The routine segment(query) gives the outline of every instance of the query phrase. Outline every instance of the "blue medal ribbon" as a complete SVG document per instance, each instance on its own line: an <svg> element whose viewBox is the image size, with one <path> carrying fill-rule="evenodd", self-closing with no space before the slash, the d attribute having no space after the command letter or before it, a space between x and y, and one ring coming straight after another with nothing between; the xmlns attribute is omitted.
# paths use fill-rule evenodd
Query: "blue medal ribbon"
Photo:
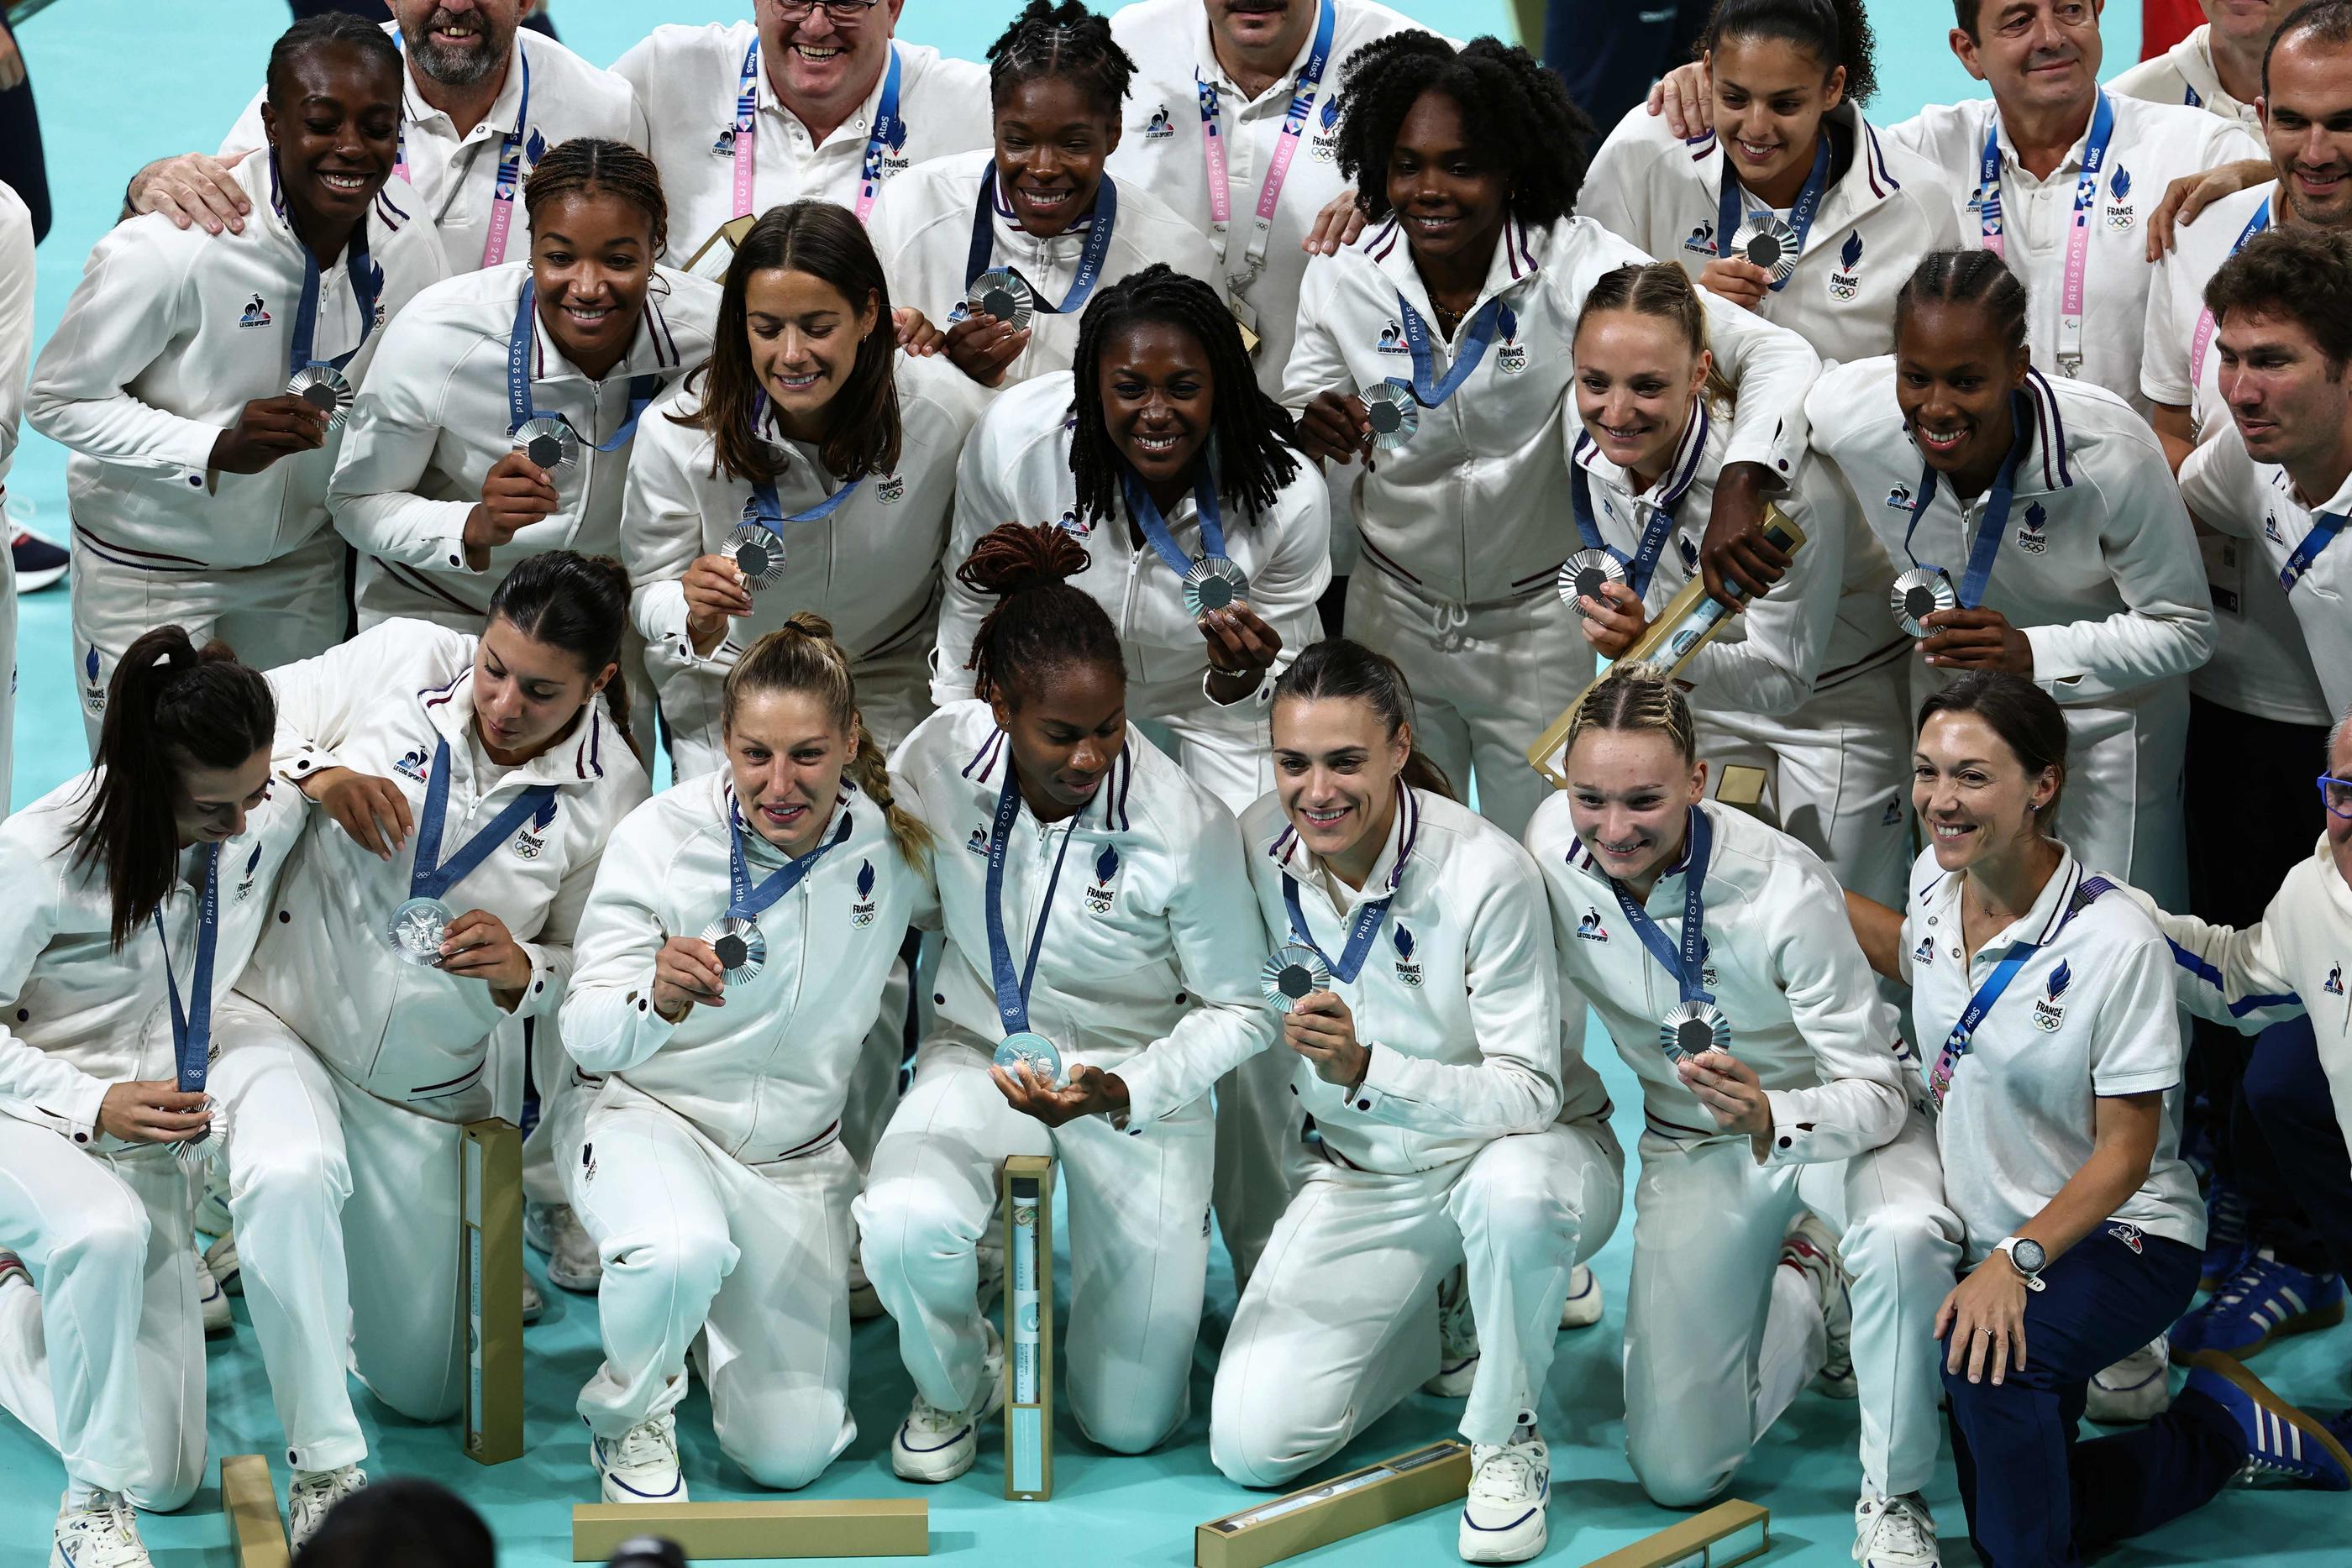
<svg viewBox="0 0 2352 1568"><path fill-rule="evenodd" d="M437 861L447 802L451 758L450 745L445 737L438 740L418 831L410 885L410 897L439 899L480 863L493 849L530 818L551 815L557 789L553 785L530 786L446 862Z"/></svg>
<svg viewBox="0 0 2352 1568"><path fill-rule="evenodd" d="M1080 813L1074 813L1055 857L1022 971L1015 977L1002 908L1002 894L1010 834L1019 812L1020 800L1017 774L1009 758L991 832L985 886L985 913L994 991L1001 1021L1007 1036L1029 1032L1028 1001L1059 876Z"/></svg>
<svg viewBox="0 0 2352 1568"><path fill-rule="evenodd" d="M1981 604L2013 505L2017 472L2032 438L2035 423L2032 402L2023 391L2011 393L2011 405L2014 433L2012 445L2001 464L1973 539L1964 576L1956 590L1958 605L1970 610ZM1911 549L1913 534L1935 495L1937 470L1926 466L1903 540L1906 553L1914 565L1928 570L1943 571L1933 563L1920 561Z"/></svg>
<svg viewBox="0 0 2352 1568"><path fill-rule="evenodd" d="M1825 128L1817 133L1817 149L1810 172L1790 214L1794 252L1800 258L1829 183L1832 162L1831 140ZM1721 152L1722 162L1717 255L1729 256L1733 235L1741 224L1743 189L1733 170L1727 146ZM1794 278L1794 274L1769 283L1769 291L1778 292Z"/></svg>
<svg viewBox="0 0 2352 1568"><path fill-rule="evenodd" d="M1433 380L1429 329L1422 317L1400 292L1398 298L1405 336L1413 368L1412 389L1417 402L1433 410L1449 400L1483 360L1498 331L1506 340L1516 336L1517 317L1498 294L1472 318L1460 352L1442 380Z"/></svg>
<svg viewBox="0 0 2352 1568"><path fill-rule="evenodd" d="M2294 549L2279 575L2282 589L2289 591L2311 570L2319 556L2327 549L2346 525L2347 517L2341 514L2322 513L2314 516L2312 529Z"/></svg>
<svg viewBox="0 0 2352 1568"><path fill-rule="evenodd" d="M846 802L837 805L838 824L832 834L809 852L789 860L755 886L751 882L743 841L744 825L739 806L730 805L730 901L726 913L729 917L751 922L799 885L826 854L847 840L854 823Z"/></svg>
<svg viewBox="0 0 2352 1568"><path fill-rule="evenodd" d="M1379 898L1360 902L1349 922L1346 942L1339 956L1335 959L1315 941L1301 905L1297 880L1286 868L1282 874L1285 901L1294 940L1316 952L1338 981L1353 983L1393 904L1418 836L1419 808L1409 789L1400 781L1396 786L1398 796L1397 810L1405 815L1400 844L1382 894Z"/></svg>
<svg viewBox="0 0 2352 1568"><path fill-rule="evenodd" d="M785 524L823 521L845 503L863 483L862 476L828 494L819 504L789 517L782 512L773 478L756 478L751 483L753 514L751 519L781 539ZM753 426L756 433L769 405L765 392L759 394L753 413Z"/></svg>
<svg viewBox="0 0 2352 1568"><path fill-rule="evenodd" d="M1120 476L1126 501L1139 528L1159 557L1181 579L1191 571L1193 563L1174 541L1171 530L1138 476L1129 468ZM1204 556L1223 558L1226 550L1214 481L1205 464L1193 491Z"/></svg>
<svg viewBox="0 0 2352 1568"><path fill-rule="evenodd" d="M152 916L162 946L170 1000L178 1091L188 1094L204 1091L208 1069L215 955L218 927L218 844L207 844L203 852L204 883L196 925L196 947L187 1009L184 1013L181 995L173 970L160 910Z"/></svg>
<svg viewBox="0 0 2352 1568"><path fill-rule="evenodd" d="M530 365L535 337L533 323L536 302L535 279L524 280L509 340L507 361L507 387L510 436L535 415L530 389ZM598 452L612 452L629 442L646 407L659 392L661 383L658 375L644 374L631 378L628 392L628 413L612 438L600 444L581 436L583 444Z"/></svg>
<svg viewBox="0 0 2352 1568"><path fill-rule="evenodd" d="M341 371L365 344L375 327L377 277L366 246L365 217L354 225L346 248L346 266L360 320L360 339L350 350L323 362ZM301 249L305 269L289 350L289 376L317 362L314 347L322 276L315 253L297 237Z"/></svg>
<svg viewBox="0 0 2352 1568"><path fill-rule="evenodd" d="M861 163L861 183L857 211L862 223L881 185L883 148L887 145L903 145L905 133L898 116L902 67L895 44L890 49L881 93Z"/></svg>
<svg viewBox="0 0 2352 1568"><path fill-rule="evenodd" d="M1075 314L1081 310L1099 280L1115 225L1118 198L1115 182L1107 172L1099 182L1090 221L1071 288L1060 304L1049 304L1033 293L1033 308L1046 314ZM992 266L994 248L993 224L998 172L992 157L980 183L966 271L966 289Z"/></svg>
<svg viewBox="0 0 2352 1568"><path fill-rule="evenodd" d="M1705 950L1703 889L1711 850L1712 826L1704 811L1695 805L1689 809L1685 847L1684 914L1680 946L1669 942L1656 922L1623 885L1612 877L1608 880L1624 915L1642 944L1676 982L1682 1002L1712 1004L1713 997L1702 986Z"/></svg>
<svg viewBox="0 0 2352 1568"><path fill-rule="evenodd" d="M2054 943L2074 917L2114 886L2105 878L2095 876L2082 880L2047 942L2039 945L2017 941L1976 989L1959 1019L1951 1029L1928 1074L1928 1085L1937 1107L1942 1105L1957 1066L1971 1047L1973 1033L2000 998L2023 965L2047 946Z"/></svg>
<svg viewBox="0 0 2352 1568"><path fill-rule="evenodd" d="M1679 507L1695 483L1707 434L1709 417L1704 400L1694 402L1692 417L1697 423L1692 441L1690 467L1654 504L1652 516L1632 557L1608 543L1600 530L1592 504L1590 476L1580 458L1595 444L1589 432L1580 432L1570 463L1572 510L1582 545L1588 549L1602 549L1627 568L1628 586L1637 599L1644 598L1665 545L1677 523Z"/></svg>

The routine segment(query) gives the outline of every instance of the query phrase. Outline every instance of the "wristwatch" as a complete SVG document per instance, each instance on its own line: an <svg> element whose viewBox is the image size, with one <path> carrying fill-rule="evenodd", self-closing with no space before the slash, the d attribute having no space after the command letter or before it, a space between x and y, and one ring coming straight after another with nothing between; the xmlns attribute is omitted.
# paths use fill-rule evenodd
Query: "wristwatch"
<svg viewBox="0 0 2352 1568"><path fill-rule="evenodd" d="M2047 1251L2039 1242L2024 1236L2011 1236L1996 1245L1995 1251L2005 1253L2029 1291L2040 1291L2046 1288L2041 1275L2047 1264Z"/></svg>

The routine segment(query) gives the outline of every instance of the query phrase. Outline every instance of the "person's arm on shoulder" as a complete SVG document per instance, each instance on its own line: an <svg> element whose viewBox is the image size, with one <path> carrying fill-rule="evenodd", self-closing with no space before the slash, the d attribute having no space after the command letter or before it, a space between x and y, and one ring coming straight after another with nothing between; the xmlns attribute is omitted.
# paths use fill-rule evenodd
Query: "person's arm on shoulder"
<svg viewBox="0 0 2352 1568"><path fill-rule="evenodd" d="M2249 1035L2305 1015L2305 1004L2288 971L2278 940L2298 918L2292 907L2293 875L2272 898L2263 920L2242 928L2206 921L2193 915L2165 910L2139 888L2119 883L2118 887L2153 918L2174 960L2171 975L2177 1003L2195 1016Z"/></svg>

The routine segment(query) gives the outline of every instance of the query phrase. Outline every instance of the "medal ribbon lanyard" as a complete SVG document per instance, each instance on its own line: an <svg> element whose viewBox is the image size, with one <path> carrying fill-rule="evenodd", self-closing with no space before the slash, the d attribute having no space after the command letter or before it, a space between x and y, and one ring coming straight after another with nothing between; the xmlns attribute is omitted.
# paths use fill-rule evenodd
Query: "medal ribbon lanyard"
<svg viewBox="0 0 2352 1568"><path fill-rule="evenodd" d="M1627 567L1628 585L1637 599L1645 597L1658 562L1677 519L1679 506L1694 484L1707 437L1709 416L1703 401L1694 401L1692 419L1695 427L1685 437L1692 440L1690 466L1652 504L1652 516L1632 557L1608 544L1601 533L1593 509L1589 472L1578 459L1594 444L1589 433L1580 432L1570 463L1572 509L1581 541L1587 549L1602 549Z"/></svg>
<svg viewBox="0 0 2352 1568"><path fill-rule="evenodd" d="M1800 258L1828 185L1832 162L1830 138L1825 129L1817 134L1818 145L1811 171L1790 212L1793 253ZM1717 234L1717 255L1729 255L1732 236L1741 225L1744 191L1733 171L1727 148L1721 152L1721 184ZM1793 277L1793 273L1769 283L1769 291L1780 292ZM1759 208L1758 215L1769 215L1769 208Z"/></svg>
<svg viewBox="0 0 2352 1568"><path fill-rule="evenodd" d="M1066 297L1057 305L1047 305L1040 296L1034 299L1034 308L1048 314L1074 314L1081 310L1099 280L1115 225L1118 200L1116 183L1107 172L1100 180L1074 281ZM993 223L998 174L992 156L980 182L966 272L966 288L991 267L994 247Z"/></svg>
<svg viewBox="0 0 2352 1568"><path fill-rule="evenodd" d="M2210 308L2201 308L2194 334L2190 357L2190 383L2192 402L2196 390L2201 386L2203 366L2217 329L2217 319ZM2267 230L2272 221L2272 201L2265 199L2233 244L2231 254L2234 258L2255 235Z"/></svg>
<svg viewBox="0 0 2352 1568"><path fill-rule="evenodd" d="M535 280L525 279L508 343L507 382L510 436L535 416L530 390L530 366L535 338L533 324L536 298ZM632 377L628 391L628 413L612 438L600 444L583 438L583 444L598 452L612 452L629 442L644 412L660 390L660 378L653 373Z"/></svg>
<svg viewBox="0 0 2352 1568"><path fill-rule="evenodd" d="M1621 908L1643 946L1677 983L1680 1001L1712 1005L1713 996L1702 988L1705 951L1703 888L1711 851L1712 827L1705 813L1696 805L1688 809L1685 864L1684 915L1679 951L1644 908L1616 878L1608 879Z"/></svg>
<svg viewBox="0 0 2352 1568"><path fill-rule="evenodd" d="M163 956L171 1008L178 1091L186 1094L203 1092L208 1069L215 956L218 925L218 844L210 844L204 850L204 883L196 925L196 945L187 1010L184 1013L181 995L173 970L160 910L152 916Z"/></svg>
<svg viewBox="0 0 2352 1568"><path fill-rule="evenodd" d="M410 883L410 897L440 899L467 875L528 818L551 816L557 789L553 785L530 786L446 861L437 861L446 814L451 768L451 750L446 737L438 740L422 815L417 823L416 849Z"/></svg>
<svg viewBox="0 0 2352 1568"><path fill-rule="evenodd" d="M1010 834L1019 812L1020 801L1017 775L1011 758L1005 758L1005 775L992 828L985 885L985 914L993 985L1000 1019L1006 1035L1029 1032L1028 1001L1060 873L1082 810L1072 815L1054 862L1022 971L1015 977L1002 910L1002 894Z"/></svg>
<svg viewBox="0 0 2352 1568"><path fill-rule="evenodd" d="M2310 532L2294 547L2280 574L2281 589L2290 591L2312 569L2320 554L2324 552L2346 526L2347 518L2342 514L2321 513L2315 516Z"/></svg>
<svg viewBox="0 0 2352 1568"><path fill-rule="evenodd" d="M1400 844L1381 896L1359 903L1349 925L1347 940L1339 956L1335 959L1315 941L1301 905L1297 880L1286 868L1282 873L1285 902L1294 939L1317 953L1334 977L1341 982L1354 982L1391 909L1418 837L1419 807L1409 789L1399 780L1397 810L1404 814Z"/></svg>
<svg viewBox="0 0 2352 1568"><path fill-rule="evenodd" d="M346 267L360 321L360 339L348 351L323 362L341 371L365 344L374 329L378 283L366 245L364 217L353 228L346 248ZM295 242L302 251L305 275L298 305L289 358L289 375L318 362L314 350L322 276L315 253L297 235Z"/></svg>
<svg viewBox="0 0 2352 1568"><path fill-rule="evenodd" d="M1971 1047L1973 1033L2008 988L2021 967L2043 947L2056 941L2074 915L2111 888L2101 877L2083 878L2053 930L2043 944L2016 942L1973 994L1959 1019L1952 1027L1928 1074L1928 1087L1938 1109L1942 1106L1957 1066Z"/></svg>
<svg viewBox="0 0 2352 1568"><path fill-rule="evenodd" d="M1330 57L1336 26L1335 0L1320 0L1316 31L1305 63L1296 78L1293 94L1258 196L1251 236L1238 277L1241 282L1255 277L1269 250L1273 217L1288 172L1309 118ZM1213 238L1223 260L1229 246L1232 206L1217 88L1201 78L1196 68L1196 87L1201 117Z"/></svg>
<svg viewBox="0 0 2352 1568"><path fill-rule="evenodd" d="M827 853L847 840L854 825L846 803L836 807L839 821L833 833L806 853L793 857L754 886L751 882L743 844L743 822L739 806L730 805L730 901L726 913L730 917L752 922L798 885Z"/></svg>
<svg viewBox="0 0 2352 1568"><path fill-rule="evenodd" d="M520 102L514 126L501 137L489 223L480 262L481 268L495 267L503 262L511 225L513 207L521 182L520 165L527 135L530 89L530 57L518 41L514 51L520 67ZM405 182L411 174L405 154L405 87L404 83L404 114L396 145L394 174ZM396 31L394 39L404 54L404 41Z"/></svg>
<svg viewBox="0 0 2352 1568"><path fill-rule="evenodd" d="M783 513L772 478L756 478L752 483L753 520L782 540L784 524L822 521L844 505L864 482L861 477L827 495L821 502L808 509L787 517ZM753 428L756 433L769 405L764 392L758 396L753 413Z"/></svg>
<svg viewBox="0 0 2352 1568"><path fill-rule="evenodd" d="M1416 402L1433 410L1446 402L1482 361L1498 329L1506 339L1516 336L1516 316L1498 294L1472 319L1460 352L1441 382L1433 380L1429 329L1422 317L1400 292L1398 299L1413 370L1412 387Z"/></svg>
<svg viewBox="0 0 2352 1568"><path fill-rule="evenodd" d="M893 44L883 81L882 89L862 159L860 184L854 209L860 225L866 224L883 181L882 160L885 146L904 146L906 133L898 117L902 62Z"/></svg>
<svg viewBox="0 0 2352 1568"><path fill-rule="evenodd" d="M1982 601L2013 504L2017 471L2032 437L2035 424L2032 402L2024 392L2011 393L2011 407L2014 431L2012 444L1998 473L1972 542L1964 576L1956 591L1958 607L1974 609ZM1920 561L1911 549L1916 528L1934 497L1937 477L1935 469L1926 466L1905 534L1904 549L1915 567L1940 572L1944 570L1933 563Z"/></svg>
<svg viewBox="0 0 2352 1568"><path fill-rule="evenodd" d="M1172 532L1138 476L1130 468L1122 472L1121 482L1129 509L1153 551L1181 578L1190 573L1193 564L1173 539ZM1193 491L1204 555L1222 559L1227 553L1213 476L1205 462Z"/></svg>
<svg viewBox="0 0 2352 1568"><path fill-rule="evenodd" d="M740 75L730 146L733 176L732 217L741 218L753 213L756 159L758 84L761 68L761 46L756 37L746 51ZM898 51L892 45L878 102L861 162L860 189L855 202L855 214L862 225L866 221L882 183L881 159L885 146L903 144L904 130L898 114L903 68ZM889 140L892 131L900 133L898 143Z"/></svg>
<svg viewBox="0 0 2352 1568"><path fill-rule="evenodd" d="M2058 361L2062 372L2072 378L2083 363L2084 324L2091 217L2108 146L2114 129L2114 114L2109 98L2101 90L2087 138L2072 211L2063 285ZM1980 157L1979 215L1982 247L2005 257L2005 238L2000 194L2001 160L1998 115L1987 132Z"/></svg>

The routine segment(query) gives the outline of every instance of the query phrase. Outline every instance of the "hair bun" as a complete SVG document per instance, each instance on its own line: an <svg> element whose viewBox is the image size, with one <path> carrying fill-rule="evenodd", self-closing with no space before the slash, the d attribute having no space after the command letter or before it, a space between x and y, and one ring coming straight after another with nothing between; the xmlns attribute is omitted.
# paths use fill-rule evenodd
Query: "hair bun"
<svg viewBox="0 0 2352 1568"><path fill-rule="evenodd" d="M815 611L804 610L793 613L778 630L787 631L810 639L829 640L835 637L835 628L826 617Z"/></svg>
<svg viewBox="0 0 2352 1568"><path fill-rule="evenodd" d="M976 592L1002 601L1033 590L1064 582L1087 570L1091 559L1087 550L1073 536L1055 525L1007 523L995 528L976 542L969 558L957 570L957 580Z"/></svg>

